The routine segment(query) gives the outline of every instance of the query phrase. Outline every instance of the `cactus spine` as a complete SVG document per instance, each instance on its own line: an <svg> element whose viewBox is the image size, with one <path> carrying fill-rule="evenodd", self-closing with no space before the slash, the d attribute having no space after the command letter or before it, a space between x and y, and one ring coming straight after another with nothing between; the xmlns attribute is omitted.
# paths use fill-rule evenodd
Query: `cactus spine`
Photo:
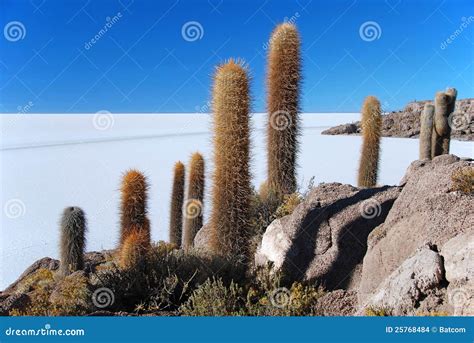
<svg viewBox="0 0 474 343"><path fill-rule="evenodd" d="M183 214L182 212L183 208L184 196L185 172L185 168L183 162L177 161L174 167L174 174L171 198L170 215L169 240L173 245L174 243L177 247L181 247L182 233Z"/></svg>
<svg viewBox="0 0 474 343"><path fill-rule="evenodd" d="M250 210L251 192L249 165L250 156L249 149L250 138L249 117L250 109L249 82L247 71L242 62L231 60L229 62L218 67L214 76L213 99L214 162L215 168L213 176L212 203L212 209L210 225L210 244L212 251L218 254L228 254L233 255L246 254L249 225L248 219Z"/></svg>
<svg viewBox="0 0 474 343"><path fill-rule="evenodd" d="M298 150L298 142L300 119L298 114L300 93L301 75L300 40L299 34L294 24L284 23L276 27L271 37L268 58L267 84L268 90L268 108L267 147L268 151L267 162L268 182L270 187L279 195L289 194L296 191L296 162Z"/></svg>
<svg viewBox="0 0 474 343"><path fill-rule="evenodd" d="M358 187L375 187L377 180L380 144L380 141L382 122L380 103L376 97L368 96L365 100L363 105L361 122L362 132L362 139L363 139L359 170L358 175Z"/></svg>
<svg viewBox="0 0 474 343"><path fill-rule="evenodd" d="M450 136L450 128L448 122L449 111L450 101L450 96L444 92L437 92L435 98L435 109L434 122L432 136L432 158L443 154L443 140L444 142L449 134Z"/></svg>
<svg viewBox="0 0 474 343"><path fill-rule="evenodd" d="M421 115L421 123L419 141L419 159L431 159L431 139L433 128L433 121L435 109L434 105L426 103L423 111Z"/></svg>
<svg viewBox="0 0 474 343"><path fill-rule="evenodd" d="M123 177L121 189L121 211L120 226L121 230L120 235L120 265L124 267L130 264L125 257L131 255L126 252L132 250L131 244L137 241L137 237L139 237L140 247L134 247L135 251L147 250L150 245L150 224L147 215L147 197L148 185L145 176L137 170L129 170Z"/></svg>
<svg viewBox="0 0 474 343"><path fill-rule="evenodd" d="M203 207L205 180L205 165L203 157L200 153L196 152L191 157L189 172L187 198L184 207L184 220L183 247L186 249L192 248L194 239L197 232L203 225Z"/></svg>
<svg viewBox="0 0 474 343"><path fill-rule="evenodd" d="M60 266L59 275L64 277L76 271L84 269L84 255L85 243L86 221L85 215L82 209L78 207L68 207L63 210L60 226L61 230L60 245Z"/></svg>

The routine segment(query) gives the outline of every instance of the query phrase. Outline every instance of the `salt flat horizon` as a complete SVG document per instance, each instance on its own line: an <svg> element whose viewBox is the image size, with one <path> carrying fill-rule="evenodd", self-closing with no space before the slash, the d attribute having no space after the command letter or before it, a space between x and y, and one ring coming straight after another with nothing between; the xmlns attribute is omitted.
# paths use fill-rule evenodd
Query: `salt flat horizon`
<svg viewBox="0 0 474 343"><path fill-rule="evenodd" d="M168 240L169 205L174 162L180 160L187 163L192 152L199 150L206 160L206 197L204 203L204 216L208 216L212 169L212 156L211 115L191 113L186 115L163 114L159 116L146 114L111 115L107 113L98 114L38 116L34 114L0 116L1 202L2 206L0 259L0 289L4 289L19 276L21 272L39 258L47 256L57 259L59 235L58 220L64 207L73 205L83 207L88 220L87 251L115 248L118 236L120 182L123 172L132 168L140 169L148 178L150 184L149 197L149 215L153 240ZM316 185L322 182L335 182L355 184L361 141L360 136L332 136L320 135L324 129L336 125L358 120L359 113L332 114L325 113L318 115L302 115L302 131L297 171L299 188L305 190L312 176ZM414 139L382 137L379 184L397 185L410 163L418 158L418 140ZM266 117L263 113L252 116L252 158L251 169L255 189L266 179L266 142L265 137ZM474 143L453 140L451 149L454 154L465 157L473 157Z"/></svg>

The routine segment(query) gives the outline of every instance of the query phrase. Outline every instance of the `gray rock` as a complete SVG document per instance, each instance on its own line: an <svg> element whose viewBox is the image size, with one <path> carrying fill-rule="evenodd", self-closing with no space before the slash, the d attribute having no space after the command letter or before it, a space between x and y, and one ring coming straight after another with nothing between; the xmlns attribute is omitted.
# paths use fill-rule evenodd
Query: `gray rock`
<svg viewBox="0 0 474 343"><path fill-rule="evenodd" d="M419 248L428 242L440 247L452 238L460 234L472 234L474 227L474 204L472 196L451 191L452 186L451 175L454 171L470 164L452 155L444 155L436 158L431 161L416 161L409 167L407 175L402 182L404 186L402 192L395 202L384 223L369 235L367 252L364 258L358 297L360 303L364 303L380 284Z"/></svg>
<svg viewBox="0 0 474 343"><path fill-rule="evenodd" d="M444 280L444 270L442 257L428 246L424 246L416 251L415 255L407 259L384 280L379 286L363 303L359 303L361 310L360 314L364 314L365 308L386 309L393 315L414 315L420 301L427 297L431 290L441 287Z"/></svg>
<svg viewBox="0 0 474 343"><path fill-rule="evenodd" d="M194 246L193 246L196 250L200 250L209 251L210 249L210 226L206 223L196 234L194 240Z"/></svg>
<svg viewBox="0 0 474 343"><path fill-rule="evenodd" d="M272 222L265 232L255 254L255 262L258 267L271 264L273 271L279 270L290 279L305 280L321 284L327 289L351 289L357 287L359 276L359 267L367 248L367 236L374 228L383 222L400 191L399 187L384 187L368 189L360 189L352 186L335 183L321 185L313 189L304 201L298 205L292 214Z"/></svg>

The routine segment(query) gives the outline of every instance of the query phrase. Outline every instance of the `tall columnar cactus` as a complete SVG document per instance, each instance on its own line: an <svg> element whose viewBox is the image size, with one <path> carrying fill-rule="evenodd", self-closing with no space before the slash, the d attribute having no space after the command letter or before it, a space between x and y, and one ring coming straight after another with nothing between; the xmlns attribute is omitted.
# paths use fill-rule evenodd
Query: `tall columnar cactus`
<svg viewBox="0 0 474 343"><path fill-rule="evenodd" d="M60 224L61 231L60 242L60 267L59 274L64 277L75 271L83 269L84 265L85 234L86 232L86 220L85 215L82 209L78 207L66 207L63 212Z"/></svg>
<svg viewBox="0 0 474 343"><path fill-rule="evenodd" d="M299 112L301 76L300 36L294 24L284 23L276 27L271 37L268 58L267 84L268 92L267 107L268 113L267 144L268 154L267 158L268 186L280 195L289 194L296 191L296 162L298 150L298 140L300 123Z"/></svg>
<svg viewBox="0 0 474 343"><path fill-rule="evenodd" d="M185 176L185 168L182 162L178 161L174 167L174 174L171 198L170 216L169 239L170 243L174 244L179 247L181 246L182 235L183 213L184 192Z"/></svg>
<svg viewBox="0 0 474 343"><path fill-rule="evenodd" d="M377 180L379 157L381 130L382 125L381 108L380 103L376 97L372 96L368 96L365 100L363 105L361 122L362 132L362 137L363 141L358 174L358 187L375 187Z"/></svg>
<svg viewBox="0 0 474 343"><path fill-rule="evenodd" d="M433 129L432 136L432 158L443 154L443 143L450 134L450 127L448 121L450 102L451 96L443 92L437 92L435 98L435 112Z"/></svg>
<svg viewBox="0 0 474 343"><path fill-rule="evenodd" d="M141 244L147 248L150 246L150 225L149 220L147 217L147 197L148 185L145 176L137 170L129 170L123 177L121 189L121 209L120 226L121 230L120 235L120 255L123 256L123 250L125 247L125 243L130 235L141 237Z"/></svg>
<svg viewBox="0 0 474 343"><path fill-rule="evenodd" d="M213 97L213 120L214 166L212 197L212 210L210 224L210 241L211 249L217 254L223 254L238 255L247 253L251 194L249 166L250 155L249 150L250 137L249 118L250 109L249 82L247 71L242 62L231 60L229 62L218 67L214 76Z"/></svg>
<svg viewBox="0 0 474 343"><path fill-rule="evenodd" d="M186 249L192 248L194 239L197 232L203 225L203 205L205 181L205 163L201 154L197 152L191 156L191 158L189 171L187 197L184 206L184 223L183 246Z"/></svg>
<svg viewBox="0 0 474 343"><path fill-rule="evenodd" d="M431 159L431 139L433 128L433 121L435 109L434 105L426 103L420 119L421 123L419 141L419 159Z"/></svg>
<svg viewBox="0 0 474 343"><path fill-rule="evenodd" d="M447 114L448 124L448 130L447 134L443 136L442 143L442 154L449 154L450 148L451 128L450 124L449 117L455 110L455 107L457 95L457 90L454 88L448 88L445 93L449 96L449 102Z"/></svg>

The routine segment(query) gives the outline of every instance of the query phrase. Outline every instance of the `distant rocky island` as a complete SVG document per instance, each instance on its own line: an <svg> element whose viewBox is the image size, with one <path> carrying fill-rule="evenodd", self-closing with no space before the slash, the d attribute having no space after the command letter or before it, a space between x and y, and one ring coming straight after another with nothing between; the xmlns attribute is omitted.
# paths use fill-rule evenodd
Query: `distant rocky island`
<svg viewBox="0 0 474 343"><path fill-rule="evenodd" d="M420 128L420 117L425 103L433 103L432 101L424 100L411 102L401 111L393 111L382 116L383 120L382 129L382 136L387 137L416 138L419 136ZM453 120L451 138L466 141L474 141L474 98L467 98L456 101L456 107L455 116ZM360 121L352 123L344 124L332 127L322 132L322 134L329 135L357 135L361 133Z"/></svg>

